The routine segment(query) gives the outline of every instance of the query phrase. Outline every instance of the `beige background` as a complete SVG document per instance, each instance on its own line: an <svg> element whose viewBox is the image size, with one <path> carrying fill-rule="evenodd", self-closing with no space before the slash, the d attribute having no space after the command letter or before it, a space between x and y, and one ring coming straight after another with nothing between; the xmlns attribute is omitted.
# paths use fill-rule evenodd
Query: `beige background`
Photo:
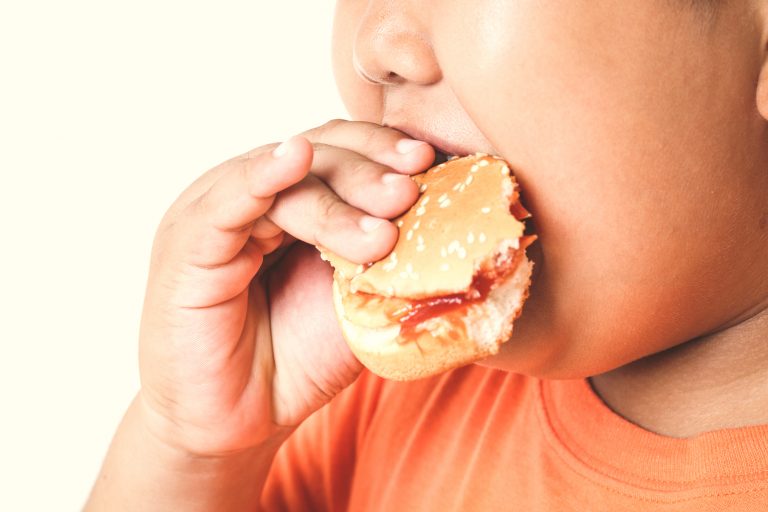
<svg viewBox="0 0 768 512"><path fill-rule="evenodd" d="M73 0L63 1L4 2L0 10L0 292L0 510L75 510L81 507L121 414L138 387L137 334L151 242L157 222L178 193L199 174L219 162L252 147L279 140L331 118L346 115L336 93L330 68L330 33L333 3L329 0L231 0L204 2L134 0L130 2Z"/></svg>

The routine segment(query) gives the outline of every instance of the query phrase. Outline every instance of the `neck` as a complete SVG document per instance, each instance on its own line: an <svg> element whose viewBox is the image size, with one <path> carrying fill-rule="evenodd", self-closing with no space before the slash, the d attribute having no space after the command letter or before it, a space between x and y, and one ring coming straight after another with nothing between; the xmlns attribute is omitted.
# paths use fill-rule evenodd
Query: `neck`
<svg viewBox="0 0 768 512"><path fill-rule="evenodd" d="M764 308L757 314L737 325L713 334L699 338L592 378L592 386L605 403L620 415L646 429L664 435L675 437L689 437L709 431L768 423L768 308Z"/></svg>

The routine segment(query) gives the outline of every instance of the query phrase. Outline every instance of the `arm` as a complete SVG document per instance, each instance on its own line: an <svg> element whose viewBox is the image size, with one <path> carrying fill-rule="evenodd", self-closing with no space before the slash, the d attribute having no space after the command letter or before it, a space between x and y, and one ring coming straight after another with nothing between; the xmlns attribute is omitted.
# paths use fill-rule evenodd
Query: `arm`
<svg viewBox="0 0 768 512"><path fill-rule="evenodd" d="M146 512L175 510L196 511L240 511L250 509L257 503L275 453L289 433L290 428L252 448L236 453L217 456L195 455L177 447L171 446L156 437L147 427L139 396L129 407L115 435L86 507L86 511L128 511L141 510Z"/></svg>
<svg viewBox="0 0 768 512"><path fill-rule="evenodd" d="M365 262L382 258L396 242L397 229L386 220L409 208L419 193L415 183L405 175L421 171L431 163L435 154L426 143L405 154L396 151L403 134L372 123L335 121L291 139L277 148L264 146L231 160L203 175L176 200L162 221L155 239L140 332L139 354L142 386L119 428L86 508L92 510L223 510L255 507L274 454L289 432L355 380L362 368L342 339L331 301L331 271L312 246L320 244L352 261ZM276 250L298 239L311 245L295 244L277 257Z"/></svg>

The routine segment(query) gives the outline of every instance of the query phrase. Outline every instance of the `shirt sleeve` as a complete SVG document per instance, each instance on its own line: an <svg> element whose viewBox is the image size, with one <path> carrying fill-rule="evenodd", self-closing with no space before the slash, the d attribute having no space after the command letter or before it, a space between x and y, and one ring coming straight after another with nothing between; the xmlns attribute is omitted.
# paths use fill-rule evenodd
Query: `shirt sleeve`
<svg viewBox="0 0 768 512"><path fill-rule="evenodd" d="M345 510L349 501L350 491L355 474L355 460L364 440L366 430L378 404L382 380L365 370L353 384L338 395L327 405L313 414L299 426L279 450L272 464L261 499L263 510Z"/></svg>

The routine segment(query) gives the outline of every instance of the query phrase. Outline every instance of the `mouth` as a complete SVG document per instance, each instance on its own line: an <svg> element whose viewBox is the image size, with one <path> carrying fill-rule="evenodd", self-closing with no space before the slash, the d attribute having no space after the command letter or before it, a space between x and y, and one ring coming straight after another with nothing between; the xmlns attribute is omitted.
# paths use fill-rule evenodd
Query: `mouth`
<svg viewBox="0 0 768 512"><path fill-rule="evenodd" d="M441 149L437 147L433 146L435 153L435 158L431 166L433 167L446 162L453 159L458 158L458 155L448 153L448 152Z"/></svg>
<svg viewBox="0 0 768 512"><path fill-rule="evenodd" d="M478 149L456 142L447 134L441 136L426 130L421 129L415 126L406 125L394 123L384 123L383 125L397 130L403 133L410 138L428 143L435 150L435 158L432 165L435 166L457 157L466 156L478 152L483 152L488 154L488 150Z"/></svg>
<svg viewBox="0 0 768 512"><path fill-rule="evenodd" d="M413 138L419 139L429 143L433 148L435 152L435 157L432 163L431 167L439 165L453 159L476 153L465 147L461 147L453 145L444 140L422 133L414 134L414 130L399 128L399 129ZM526 210L523 215L525 222L524 236L537 236L538 240L528 248L528 256L530 260L534 262L532 277L532 281L535 285L544 268L544 255L541 245L541 239L535 225L535 217L531 217ZM521 204L525 203L525 199L521 197Z"/></svg>

